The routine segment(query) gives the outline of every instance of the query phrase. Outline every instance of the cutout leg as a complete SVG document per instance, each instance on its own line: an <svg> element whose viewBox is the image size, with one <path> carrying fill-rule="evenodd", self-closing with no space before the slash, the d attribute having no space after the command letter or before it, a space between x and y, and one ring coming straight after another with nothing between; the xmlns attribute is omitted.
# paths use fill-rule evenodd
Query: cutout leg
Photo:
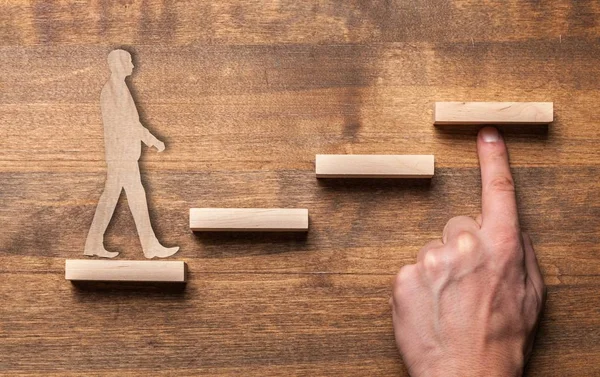
<svg viewBox="0 0 600 377"><path fill-rule="evenodd" d="M118 252L110 252L105 249L103 243L104 234L112 217L121 192L122 188L114 174L109 168L104 190L98 203L92 223L89 230L85 245L84 255L112 258L118 255Z"/></svg>
<svg viewBox="0 0 600 377"><path fill-rule="evenodd" d="M129 171L127 184L125 186L125 191L127 195L129 206L133 216L140 239L144 253L147 258L151 258L155 257L162 258L170 256L176 253L180 247L167 248L161 245L156 237L151 225L148 208L146 194L141 182L141 178L138 165L136 161L135 166L135 171Z"/></svg>

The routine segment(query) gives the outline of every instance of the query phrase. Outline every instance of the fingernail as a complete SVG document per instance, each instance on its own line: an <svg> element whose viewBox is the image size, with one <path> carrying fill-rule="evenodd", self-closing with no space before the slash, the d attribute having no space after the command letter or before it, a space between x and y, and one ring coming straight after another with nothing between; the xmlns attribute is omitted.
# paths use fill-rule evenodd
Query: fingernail
<svg viewBox="0 0 600 377"><path fill-rule="evenodd" d="M489 143L493 142L497 142L499 139L499 135L498 130L494 127L485 127L481 131L480 130L483 141Z"/></svg>

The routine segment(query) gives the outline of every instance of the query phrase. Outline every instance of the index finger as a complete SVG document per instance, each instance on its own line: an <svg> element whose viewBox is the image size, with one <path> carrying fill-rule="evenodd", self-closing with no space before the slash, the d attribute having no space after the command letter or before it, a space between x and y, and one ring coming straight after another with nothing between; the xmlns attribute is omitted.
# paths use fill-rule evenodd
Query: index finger
<svg viewBox="0 0 600 377"><path fill-rule="evenodd" d="M515 232L519 231L518 213L515 195L515 188L509 165L508 154L504 140L495 127L486 127L481 129L478 135L477 146L481 171L482 189L482 229L489 227L496 229L504 229Z"/></svg>

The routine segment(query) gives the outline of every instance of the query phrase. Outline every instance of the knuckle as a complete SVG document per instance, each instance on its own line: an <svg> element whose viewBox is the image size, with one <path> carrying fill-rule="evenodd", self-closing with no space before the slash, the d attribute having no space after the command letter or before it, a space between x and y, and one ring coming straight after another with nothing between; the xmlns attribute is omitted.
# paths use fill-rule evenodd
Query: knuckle
<svg viewBox="0 0 600 377"><path fill-rule="evenodd" d="M394 286L396 290L409 282L414 279L414 265L404 265L397 274L396 276Z"/></svg>
<svg viewBox="0 0 600 377"><path fill-rule="evenodd" d="M417 264L422 263L422 262L425 258L431 251L432 249L428 247L426 245L418 251L417 258Z"/></svg>
<svg viewBox="0 0 600 377"><path fill-rule="evenodd" d="M445 271L453 268L457 264L457 260L454 253L442 252L438 252L436 253L428 253L424 259L422 268L425 274L429 277L434 279L438 277L443 276Z"/></svg>
<svg viewBox="0 0 600 377"><path fill-rule="evenodd" d="M416 279L415 265L404 265L397 274L394 281L393 288L391 303L397 305L401 305L408 300L410 300L412 288Z"/></svg>
<svg viewBox="0 0 600 377"><path fill-rule="evenodd" d="M500 192L504 192L515 193L515 188L514 181L512 177L506 176L497 176L492 179L489 183L489 188L493 191Z"/></svg>
<svg viewBox="0 0 600 377"><path fill-rule="evenodd" d="M440 261L438 256L433 254L434 253L428 253L424 259L423 262L423 267L424 267L426 271L436 271L439 266Z"/></svg>
<svg viewBox="0 0 600 377"><path fill-rule="evenodd" d="M474 252L478 249L478 240L476 236L469 231L465 230L461 230L457 235L456 239L458 252L461 254L470 254Z"/></svg>

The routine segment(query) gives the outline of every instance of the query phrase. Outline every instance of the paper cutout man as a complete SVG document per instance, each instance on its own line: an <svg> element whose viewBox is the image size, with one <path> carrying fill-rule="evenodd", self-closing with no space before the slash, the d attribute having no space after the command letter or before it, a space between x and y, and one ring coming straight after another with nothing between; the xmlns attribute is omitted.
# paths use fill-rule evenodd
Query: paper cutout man
<svg viewBox="0 0 600 377"><path fill-rule="evenodd" d="M126 77L132 74L133 66L130 53L123 50L112 50L108 56L108 62L111 73L110 79L104 86L101 93L101 107L104 129L105 151L107 167L107 176L103 193L99 201L86 241L84 255L111 258L119 254L105 250L103 242L104 234L112 216L122 190L124 189L128 199L129 206L133 215L145 257L150 258L156 257L163 258L175 254L180 247L166 248L160 244L151 226L145 191L142 185L138 162L141 154L141 142L150 147L155 146L160 153L165 149L165 145L148 131L140 122L135 104L125 81Z"/></svg>

